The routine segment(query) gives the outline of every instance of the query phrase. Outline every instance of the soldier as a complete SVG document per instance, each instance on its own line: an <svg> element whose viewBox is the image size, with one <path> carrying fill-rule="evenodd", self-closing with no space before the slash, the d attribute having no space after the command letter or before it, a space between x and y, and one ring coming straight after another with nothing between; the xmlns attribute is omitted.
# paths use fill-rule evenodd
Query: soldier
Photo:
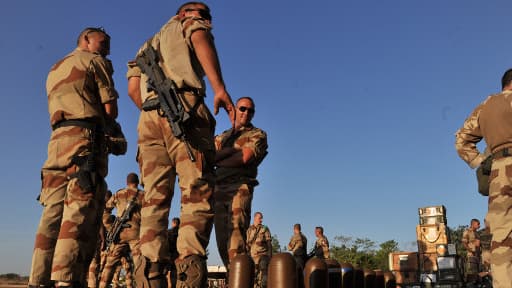
<svg viewBox="0 0 512 288"><path fill-rule="evenodd" d="M328 259L329 257L329 243L327 239L324 235L324 231L323 227L319 226L315 227L315 235L317 238L315 245L313 250L314 256L324 259Z"/></svg>
<svg viewBox="0 0 512 288"><path fill-rule="evenodd" d="M469 228L464 231L461 241L467 252L466 257L466 266L465 268L466 282L473 282L478 280L478 274L480 271L479 266L480 268L481 254L479 234L477 232L480 227L480 221L477 219L472 219Z"/></svg>
<svg viewBox="0 0 512 288"><path fill-rule="evenodd" d="M44 207L36 235L30 277L29 286L53 286L52 279L58 287L78 286L84 285L86 271L94 254L106 188L104 178L107 174L107 152L104 131L107 123L113 122L117 116L117 95L112 78L113 70L111 62L106 57L110 51L110 36L101 28L86 28L79 35L76 49L54 65L48 75L46 85L51 126L53 130L48 147L48 157L42 168L42 188L38 199Z"/></svg>
<svg viewBox="0 0 512 288"><path fill-rule="evenodd" d="M459 155L472 169L478 167L486 157L478 151L476 144L484 139L492 154L492 170L490 176L488 211L486 218L492 235L491 256L491 266L494 288L512 287L512 213L508 213L512 207L512 195L509 190L512 185L512 176L509 172L512 168L512 144L512 123L508 120L512 118L512 69L508 69L502 77L502 92L490 96L474 110L465 121L463 127L456 132L456 148Z"/></svg>
<svg viewBox="0 0 512 288"><path fill-rule="evenodd" d="M89 270L87 278L87 287L92 288L96 288L99 281L99 276L100 268L102 261L102 259L106 259L106 251L104 251L106 232L108 228L109 223L113 222L113 220L107 218L103 218L102 225L100 225L99 234L96 250L93 258L89 266ZM108 189L105 195L105 204L112 196L112 192ZM110 216L114 217L113 215Z"/></svg>
<svg viewBox="0 0 512 288"><path fill-rule="evenodd" d="M235 118L235 126L215 137L216 155L216 183L214 195L215 199L215 231L218 250L225 267L229 267L230 260L239 254L245 253L246 232L250 224L251 206L254 188L259 183L256 179L258 166L267 154L267 137L264 131L253 126L251 122L255 112L254 100L249 97L242 97L236 101Z"/></svg>
<svg viewBox="0 0 512 288"><path fill-rule="evenodd" d="M294 233L290 240L287 249L291 251L295 259L298 266L303 270L305 266L305 262L307 255L307 239L301 231L301 225L297 223L294 226Z"/></svg>
<svg viewBox="0 0 512 288"><path fill-rule="evenodd" d="M176 266L174 261L178 258L179 254L177 250L177 241L180 223L180 219L176 217L171 220L171 229L168 230L168 238L170 257L170 261L168 269L169 270L168 275L168 286L174 288L176 287L176 283L177 275Z"/></svg>
<svg viewBox="0 0 512 288"><path fill-rule="evenodd" d="M255 265L255 278L256 276L254 287L257 288L265 288L267 284L267 275L268 265L272 256L272 239L270 231L268 227L262 224L263 216L262 212L256 212L254 215L254 223L247 229L246 246Z"/></svg>
<svg viewBox="0 0 512 288"><path fill-rule="evenodd" d="M104 218L108 217L114 208L117 210L117 218L120 218L125 212L129 204L132 202L134 206L132 208L127 222L123 223L123 227L118 237L118 243L117 241L112 244L106 256L106 261L101 274L99 288L106 288L112 281L116 266L121 265L121 258L124 257L129 259L131 254L133 260L134 266L136 270L135 274L144 272L138 270L143 270L140 250L140 243L139 238L141 214L140 213L144 196L144 191L138 189L139 181L137 174L133 173L129 173L126 180L127 187L119 190L109 199L105 206ZM131 271L126 272L131 273Z"/></svg>
<svg viewBox="0 0 512 288"><path fill-rule="evenodd" d="M174 136L166 117L163 117L158 105L152 105L158 99L154 92L147 89L147 77L133 62L129 63L129 70L127 74L129 95L139 108L145 107L140 116L138 127L138 160L144 185L146 189L145 204L142 210L141 237L141 251L144 256L145 266L145 284L154 287L166 286L164 269L169 259L167 237L168 217L176 175L179 175L179 185L181 189L181 225L177 247L180 257L175 261L179 277L177 286L204 287L207 278L206 259L206 251L213 222L212 190L214 179L213 170L215 153L213 140L215 124L215 120L204 102L205 90L204 75L207 76L214 94L214 113L217 114L219 107L223 107L233 119L233 104L224 84L211 30L211 15L208 6L200 2L189 2L182 5L174 16L151 38L140 49L138 55L150 45L158 51L161 66L167 77L174 81L178 89L178 95L185 109L190 115L186 129L187 141L182 141Z"/></svg>

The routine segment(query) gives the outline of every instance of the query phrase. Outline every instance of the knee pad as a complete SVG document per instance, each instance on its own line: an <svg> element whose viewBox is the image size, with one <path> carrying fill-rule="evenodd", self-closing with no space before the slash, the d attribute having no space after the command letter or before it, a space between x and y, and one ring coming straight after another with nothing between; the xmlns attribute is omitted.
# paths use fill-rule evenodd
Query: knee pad
<svg viewBox="0 0 512 288"><path fill-rule="evenodd" d="M177 287L188 288L199 288L206 287L207 278L207 274L206 259L198 255L191 255L183 259L179 259L175 260L177 272Z"/></svg>

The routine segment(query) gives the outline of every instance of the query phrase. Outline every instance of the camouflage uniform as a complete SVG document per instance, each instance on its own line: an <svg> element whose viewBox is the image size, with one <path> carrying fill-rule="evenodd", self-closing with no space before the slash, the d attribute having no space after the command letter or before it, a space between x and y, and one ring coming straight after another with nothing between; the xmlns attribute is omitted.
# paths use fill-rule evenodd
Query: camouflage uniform
<svg viewBox="0 0 512 288"><path fill-rule="evenodd" d="M257 175L257 168L267 153L267 136L264 131L251 125L245 127L241 127L239 132L234 133L232 128L215 137L215 141L216 151L228 147L239 149L251 149L255 158L249 163L241 167L218 167L216 170L216 182L214 194L215 202L215 231L218 250L225 266L229 268L229 261L239 254L245 253L245 240L246 232L250 224L251 212L251 205L254 188L259 183L256 179Z"/></svg>
<svg viewBox="0 0 512 288"><path fill-rule="evenodd" d="M477 149L476 144L484 138L493 155L492 168L490 182L488 212L486 218L492 234L491 255L491 267L493 278L493 288L512 287L512 238L510 234L512 230L512 213L508 213L512 206L512 176L510 172L512 168L512 157L507 157L511 154L507 148L512 147L512 106L512 91L504 91L489 97L473 111L456 134L456 148L459 156L473 168L477 167L485 158Z"/></svg>
<svg viewBox="0 0 512 288"><path fill-rule="evenodd" d="M324 235L322 235L318 237L315 243L315 247L314 249L317 257L323 257L324 259L328 259L329 257L329 243L327 239Z"/></svg>
<svg viewBox="0 0 512 288"><path fill-rule="evenodd" d="M115 101L118 97L112 78L113 70L110 61L100 55L77 48L53 66L48 76L46 84L51 125L53 130L48 147L48 157L42 168L42 187L39 198L40 203L44 206L36 236L33 254L29 285L51 285L50 279L57 281L74 282L84 281L85 273L94 254L106 188L106 184L103 179L107 174L107 155L102 130L105 120L104 103ZM81 168L72 160L74 156L87 156L94 150L95 171L91 172L95 177L95 191L84 191L78 184L77 173Z"/></svg>
<svg viewBox="0 0 512 288"><path fill-rule="evenodd" d="M297 265L303 269L305 266L305 260L307 256L307 239L302 232L297 233L299 234L294 233L294 235L292 236L288 245L288 250L291 251L296 261Z"/></svg>
<svg viewBox="0 0 512 288"><path fill-rule="evenodd" d="M119 236L119 242L113 244L110 248L106 258L106 262L101 275L99 287L103 288L107 287L112 281L116 267L120 265L123 257L129 259L131 254L135 269L142 269L141 264L141 258L139 238L141 215L141 209L144 196L144 191L128 187L117 191L108 201L105 206L105 215L109 215L115 207L117 211L117 217L121 217L131 200L135 200L135 205L132 211L129 219L126 223L127 227L122 229ZM131 271L125 270L126 272L131 274Z"/></svg>
<svg viewBox="0 0 512 288"><path fill-rule="evenodd" d="M480 247L475 246L474 242L479 239L479 235L474 231L470 229L466 229L463 234L462 238L462 242L467 251L466 258L466 265L465 269L466 277L469 280L474 279L476 275L480 272L480 264L481 258L480 260L481 252Z"/></svg>
<svg viewBox="0 0 512 288"><path fill-rule="evenodd" d="M115 288L122 287L122 284L120 282L120 278L121 270L125 270L125 287L128 288L132 288L133 286L132 265L132 261L128 255L121 257L121 261L120 265L117 266L113 275L112 282L112 287Z"/></svg>
<svg viewBox="0 0 512 288"><path fill-rule="evenodd" d="M268 227L264 225L260 224L261 225L252 225L248 228L246 238L246 242L249 253L254 262L256 271L255 275L256 279L254 286L256 288L265 288L267 284L267 272L268 266L272 252L270 248L272 239L270 231Z"/></svg>
<svg viewBox="0 0 512 288"><path fill-rule="evenodd" d="M160 31L144 44L139 53L149 44L159 51L162 61L162 69L177 85L186 110L192 115L186 130L189 145L196 160L192 162L187 153L186 144L174 137L167 119L161 116L158 110L146 111L141 112L138 127L138 160L142 182L146 190L145 201L142 209L141 236L141 249L147 270L146 279L151 280L147 285L164 285L164 268L169 260L167 237L168 218L171 200L173 196L175 179L178 174L181 193L181 224L177 247L180 255L176 262L178 272L185 276L178 280L178 288L183 281L192 288L206 281L206 248L208 244L213 222L212 189L214 179L213 168L215 154L214 141L215 120L204 102L204 73L193 51L191 36L197 30L211 31L211 26L201 18L174 16L162 27ZM141 74L141 91L142 103L157 96L152 92L148 92L146 85L147 75ZM127 76L131 77L138 73L136 68L129 70Z"/></svg>

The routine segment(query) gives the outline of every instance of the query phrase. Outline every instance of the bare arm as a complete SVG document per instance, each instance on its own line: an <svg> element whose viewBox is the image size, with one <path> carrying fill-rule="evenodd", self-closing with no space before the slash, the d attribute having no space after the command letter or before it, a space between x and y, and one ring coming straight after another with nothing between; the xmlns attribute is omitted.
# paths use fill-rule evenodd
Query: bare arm
<svg viewBox="0 0 512 288"><path fill-rule="evenodd" d="M106 103L104 103L104 107L106 115L112 119L116 119L118 115L117 100L113 100Z"/></svg>
<svg viewBox="0 0 512 288"><path fill-rule="evenodd" d="M225 86L222 76L217 53L211 36L208 31L202 30L197 30L192 33L191 40L194 47L195 53L207 77L214 92L214 115L218 114L219 107L224 108L228 114L233 123L234 115L233 103L230 96L227 92Z"/></svg>
<svg viewBox="0 0 512 288"><path fill-rule="evenodd" d="M130 77L128 80L128 94L129 96L132 100L139 110L142 110L142 103L140 87L140 79L142 78L138 77L134 76L135 77Z"/></svg>
<svg viewBox="0 0 512 288"><path fill-rule="evenodd" d="M219 157L221 159L216 162L217 166L224 167L240 167L246 165L252 160L254 159L254 153L252 149L248 148L244 148L240 150L234 148L230 148L236 150L236 152L227 157L223 159ZM217 155L216 158L217 160Z"/></svg>

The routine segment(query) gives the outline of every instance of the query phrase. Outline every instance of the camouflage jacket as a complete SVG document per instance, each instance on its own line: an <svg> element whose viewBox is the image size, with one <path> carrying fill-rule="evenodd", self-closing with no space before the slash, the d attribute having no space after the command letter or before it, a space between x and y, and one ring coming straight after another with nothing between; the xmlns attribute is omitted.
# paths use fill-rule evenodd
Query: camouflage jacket
<svg viewBox="0 0 512 288"><path fill-rule="evenodd" d="M232 129L227 130L215 137L215 145L217 151L228 147L239 149L247 148L251 149L254 155L254 159L249 163L241 167L218 167L216 170L216 179L217 183L242 183L251 184L254 186L258 184L256 178L258 165L262 162L266 155L268 146L266 133L262 130L251 125L243 127L239 131L234 133Z"/></svg>
<svg viewBox="0 0 512 288"><path fill-rule="evenodd" d="M111 62L107 59L98 54L82 50L78 48L71 53L52 66L47 78L46 87L48 98L48 108L50 116L50 124L53 125L65 120L82 119L90 119L100 124L104 124L105 116L103 104L118 99L118 94L114 87L114 82L112 78L113 70Z"/></svg>
<svg viewBox="0 0 512 288"><path fill-rule="evenodd" d="M129 202L135 197L135 207L133 208L129 219L126 223L129 224L129 227L123 228L119 236L121 240L133 240L139 238L141 217L141 209L144 197L144 191L140 190L136 190L131 188L125 188L117 191L107 202L105 206L104 219L106 218L105 215L110 215L115 207L117 213L117 217L121 217L125 210Z"/></svg>
<svg viewBox="0 0 512 288"><path fill-rule="evenodd" d="M467 251L467 256L470 257L479 257L481 253L479 252L481 251L480 247L475 246L475 240L479 240L479 234L474 231L470 229L466 229L463 233L462 239L462 243L466 249Z"/></svg>
<svg viewBox="0 0 512 288"><path fill-rule="evenodd" d="M268 227L264 225L260 224L261 225L251 225L248 229L246 233L247 249L253 258L262 256L263 255L271 256L271 246L272 239L270 231Z"/></svg>
<svg viewBox="0 0 512 288"><path fill-rule="evenodd" d="M465 121L462 127L456 133L456 140L455 147L460 157L472 168L478 167L483 160L487 157L486 153L482 154L478 151L476 144L484 138L491 153L493 153L506 147L512 147L512 91L505 91L490 96L475 109Z"/></svg>
<svg viewBox="0 0 512 288"><path fill-rule="evenodd" d="M197 88L204 91L205 87L204 78L205 74L195 54L191 38L193 32L200 30L208 32L213 41L213 37L210 33L212 26L203 19L198 17L186 17L181 19L177 16L174 16L151 38L140 48L137 54L139 54L150 44L160 52L162 68L167 77L173 80L178 88L189 87ZM155 96L154 91L148 91L146 82L147 78L145 74L141 74L141 97L143 102L147 99ZM137 76L140 72L138 69L132 70L134 67L133 62L128 62L128 68L127 77Z"/></svg>
<svg viewBox="0 0 512 288"><path fill-rule="evenodd" d="M307 250L307 240L305 236L300 232L299 233L292 236L288 245L288 250L292 252L294 256L305 256L307 253L306 248Z"/></svg>
<svg viewBox="0 0 512 288"><path fill-rule="evenodd" d="M315 251L318 251L321 249L323 256L323 258L328 259L329 257L329 243L327 239L323 234L322 236L318 237L315 244ZM318 257L318 252L316 253Z"/></svg>

